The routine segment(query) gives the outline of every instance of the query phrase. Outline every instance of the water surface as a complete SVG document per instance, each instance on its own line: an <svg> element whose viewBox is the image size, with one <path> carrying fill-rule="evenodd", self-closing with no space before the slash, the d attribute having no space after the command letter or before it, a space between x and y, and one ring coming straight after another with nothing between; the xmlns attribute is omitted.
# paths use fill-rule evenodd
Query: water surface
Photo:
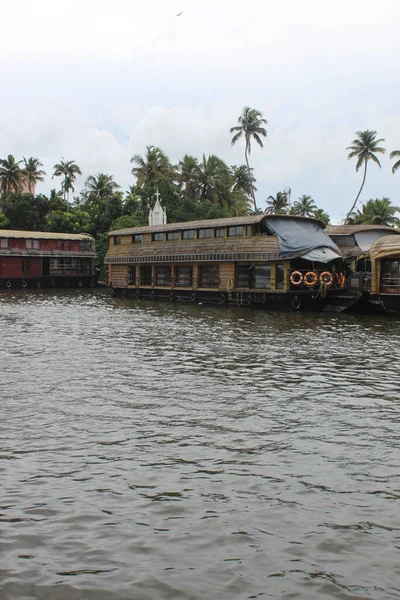
<svg viewBox="0 0 400 600"><path fill-rule="evenodd" d="M152 600L277 598L282 599L400 599L400 321L392 318L328 314L283 313L116 299L101 291L68 291L0 293L1 358L0 398L0 600Z"/></svg>

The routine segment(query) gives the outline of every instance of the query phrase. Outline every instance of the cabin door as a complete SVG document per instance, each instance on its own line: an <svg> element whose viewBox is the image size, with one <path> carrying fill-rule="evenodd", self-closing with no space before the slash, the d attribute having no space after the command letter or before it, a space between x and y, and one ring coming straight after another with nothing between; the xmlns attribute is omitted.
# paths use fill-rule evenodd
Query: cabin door
<svg viewBox="0 0 400 600"><path fill-rule="evenodd" d="M43 258L42 269L42 275L45 277L49 276L50 271L49 258Z"/></svg>

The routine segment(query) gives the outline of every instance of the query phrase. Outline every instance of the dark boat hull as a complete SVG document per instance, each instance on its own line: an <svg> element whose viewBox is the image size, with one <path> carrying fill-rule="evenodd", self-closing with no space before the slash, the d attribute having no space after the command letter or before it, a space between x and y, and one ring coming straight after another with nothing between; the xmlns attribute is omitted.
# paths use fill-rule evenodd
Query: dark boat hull
<svg viewBox="0 0 400 600"><path fill-rule="evenodd" d="M372 310L376 313L383 314L387 314L400 315L400 294L388 294L380 293L382 294L369 295L368 302Z"/></svg>
<svg viewBox="0 0 400 600"><path fill-rule="evenodd" d="M32 289L49 288L70 288L95 287L97 282L97 275L84 275L80 276L68 276L27 277L26 278L18 277L0 278L0 290Z"/></svg>
<svg viewBox="0 0 400 600"><path fill-rule="evenodd" d="M278 309L300 311L322 311L327 310L342 311L358 300L353 293L349 293L345 290L338 290L342 292L333 301L331 295L322 295L313 290L301 290L282 292L254 291L237 291L229 292L185 289L147 288L122 288L112 287L113 296L128 298L175 301L186 301L196 303L217 304L244 307L250 306L267 310L274 310Z"/></svg>

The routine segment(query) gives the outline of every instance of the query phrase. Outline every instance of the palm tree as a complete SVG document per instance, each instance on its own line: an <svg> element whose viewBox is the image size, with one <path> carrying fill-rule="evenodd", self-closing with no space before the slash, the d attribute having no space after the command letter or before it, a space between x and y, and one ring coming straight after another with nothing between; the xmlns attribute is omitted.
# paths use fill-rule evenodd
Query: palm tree
<svg viewBox="0 0 400 600"><path fill-rule="evenodd" d="M88 177L85 183L85 187L90 197L92 195L99 198L104 198L111 197L116 190L121 186L114 181L112 176L102 173L98 173L97 175Z"/></svg>
<svg viewBox="0 0 400 600"><path fill-rule="evenodd" d="M313 213L313 217L321 221L327 226L330 222L330 218L329 214L322 209L320 208L316 208Z"/></svg>
<svg viewBox="0 0 400 600"><path fill-rule="evenodd" d="M177 179L179 183L183 186L186 196L193 199L196 197L196 190L198 185L199 173L199 163L198 159L192 156L185 154L176 167L177 175Z"/></svg>
<svg viewBox="0 0 400 600"><path fill-rule="evenodd" d="M43 170L39 168L44 166L39 159L31 157L27 159L23 156L24 166L23 173L28 186L29 193L32 193L32 188L35 189L37 182L44 182L44 176L47 173Z"/></svg>
<svg viewBox="0 0 400 600"><path fill-rule="evenodd" d="M131 171L133 175L137 177L137 186L141 188L147 184L163 177L173 177L173 169L168 158L159 147L153 146L146 146L146 153L144 158L137 154L131 158L130 162L136 165Z"/></svg>
<svg viewBox="0 0 400 600"><path fill-rule="evenodd" d="M216 203L224 204L224 198L230 190L231 182L228 169L225 163L215 155L209 155L207 159L204 153L198 168L198 172L197 193L200 201L205 200Z"/></svg>
<svg viewBox="0 0 400 600"><path fill-rule="evenodd" d="M23 161L16 161L13 155L9 154L7 159L0 159L0 191L6 194L17 192L21 189L21 185L23 181L23 172L19 165Z"/></svg>
<svg viewBox="0 0 400 600"><path fill-rule="evenodd" d="M315 211L317 208L311 196L307 195L303 195L297 199L299 200L295 201L293 205L293 211L290 213L299 216L306 216L310 217L314 215Z"/></svg>
<svg viewBox="0 0 400 600"><path fill-rule="evenodd" d="M271 195L267 198L267 208L265 211L266 214L287 214L288 206L288 201L287 194L284 190L283 192L277 192L275 197Z"/></svg>
<svg viewBox="0 0 400 600"><path fill-rule="evenodd" d="M400 208L393 205L392 204L389 198L383 197L382 199L368 200L366 204L362 204L362 211L353 212L350 217L351 222L355 224L364 224L379 225L396 226L400 226L400 219L396 217L396 213L400 212Z"/></svg>
<svg viewBox="0 0 400 600"><path fill-rule="evenodd" d="M69 192L74 191L73 184L76 179L76 175L82 175L82 172L78 165L73 161L67 161L62 157L61 162L54 165L53 170L54 168L53 178L57 176L63 176L64 180L61 187L64 193L64 201L68 195L68 203L69 201Z"/></svg>
<svg viewBox="0 0 400 600"><path fill-rule="evenodd" d="M398 150L396 150L390 153L390 159L392 159L400 156L400 151ZM400 166L400 160L396 161L392 168L393 175Z"/></svg>
<svg viewBox="0 0 400 600"><path fill-rule="evenodd" d="M381 169L381 165L375 154L376 153L384 154L386 150L378 145L380 143L386 141L382 138L380 139L376 139L377 131L364 130L366 131L357 131L356 134L358 137L354 139L351 145L346 149L351 151L348 156L348 159L355 157L357 158L356 170L357 172L364 163L364 173L361 187L351 208L345 219L345 224L347 223L349 218L355 207L364 185L366 177L368 161L374 161Z"/></svg>
<svg viewBox="0 0 400 600"><path fill-rule="evenodd" d="M244 135L245 141L245 158L249 175L251 175L248 156L251 152L251 141L253 138L262 149L263 143L260 136L267 137L267 132L263 125L267 124L267 120L262 117L262 113L258 110L245 107L238 119L239 125L231 128L229 133L235 133L231 141L232 146ZM255 211L257 211L257 207L255 198L254 189L252 191L252 195Z"/></svg>

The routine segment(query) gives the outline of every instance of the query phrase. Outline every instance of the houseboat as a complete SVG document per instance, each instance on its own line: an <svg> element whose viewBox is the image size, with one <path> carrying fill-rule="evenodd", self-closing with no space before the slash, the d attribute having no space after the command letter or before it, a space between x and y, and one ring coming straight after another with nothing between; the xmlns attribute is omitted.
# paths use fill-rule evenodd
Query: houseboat
<svg viewBox="0 0 400 600"><path fill-rule="evenodd" d="M109 269L109 281L115 296L156 299L185 300L204 303L208 302L235 305L253 305L272 309L288 308L299 310L343 309L358 299L357 291L344 289L343 253L325 232L319 220L303 217L262 214L258 215L179 223L162 223L113 231L108 234L109 246L105 261Z"/></svg>
<svg viewBox="0 0 400 600"><path fill-rule="evenodd" d="M370 254L371 258L371 283L369 299L370 304L380 313L396 314L400 314L400 234L382 237L371 246Z"/></svg>
<svg viewBox="0 0 400 600"><path fill-rule="evenodd" d="M96 286L95 254L94 240L90 235L82 234L54 233L8 230L0 230L0 288L5 289L36 287L70 287Z"/></svg>
<svg viewBox="0 0 400 600"><path fill-rule="evenodd" d="M359 224L357 225L350 225L328 226L325 230L332 240L340 249L346 259L349 275L344 285L349 289L357 289L361 294L359 300L351 306L352 310L357 310L365 312L370 312L373 308L370 301L370 297L372 278L371 249L377 241L388 236L399 236L400 232L388 226L380 225Z"/></svg>

